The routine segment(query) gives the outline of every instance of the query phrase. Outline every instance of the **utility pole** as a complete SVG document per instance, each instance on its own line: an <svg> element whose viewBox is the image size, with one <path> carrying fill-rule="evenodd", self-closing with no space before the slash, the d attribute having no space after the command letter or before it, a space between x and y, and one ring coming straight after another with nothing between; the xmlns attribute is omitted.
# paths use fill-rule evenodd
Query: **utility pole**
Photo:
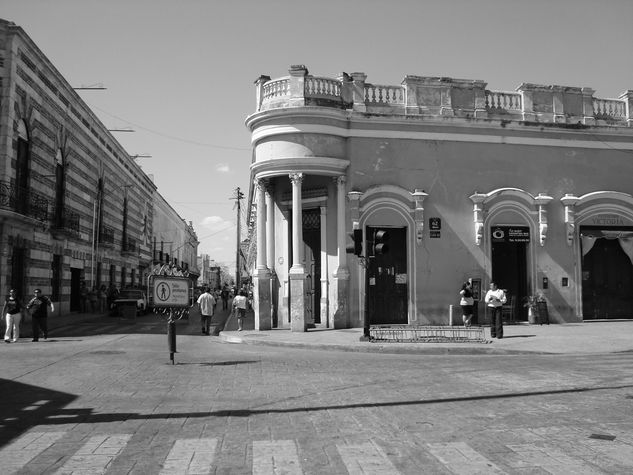
<svg viewBox="0 0 633 475"><path fill-rule="evenodd" d="M236 255L236 285L239 290L241 283L241 268L240 264L241 256L241 251L240 247L241 241L241 201L244 197L244 195L241 191L238 186L235 191L235 196L229 199L236 199L237 215L237 232Z"/></svg>

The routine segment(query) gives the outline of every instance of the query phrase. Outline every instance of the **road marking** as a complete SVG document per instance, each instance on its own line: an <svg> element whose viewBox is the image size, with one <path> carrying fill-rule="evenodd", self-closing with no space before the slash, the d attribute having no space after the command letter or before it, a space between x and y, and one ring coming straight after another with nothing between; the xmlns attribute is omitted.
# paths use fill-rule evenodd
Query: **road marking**
<svg viewBox="0 0 633 475"><path fill-rule="evenodd" d="M446 466L447 469L457 475L492 474L504 474L506 473L491 461L477 452L464 442L455 442L451 443L442 443L426 444L429 448L430 453Z"/></svg>
<svg viewBox="0 0 633 475"><path fill-rule="evenodd" d="M582 475L589 475L605 473L592 467L575 458L571 457L556 449L550 446L546 447L540 447L533 444L515 444L506 446L518 455L519 462L516 464L517 468L524 467L538 467L554 475L565 475L570 473Z"/></svg>
<svg viewBox="0 0 633 475"><path fill-rule="evenodd" d="M101 435L91 437L74 455L70 457L62 467L54 473L61 475L70 475L75 473L83 475L91 475L104 474L113 460L122 452L132 435L130 434L113 434L111 435Z"/></svg>
<svg viewBox="0 0 633 475"><path fill-rule="evenodd" d="M17 471L51 446L58 440L65 435L65 432L32 432L24 435L0 450L0 468L3 473L13 473Z"/></svg>
<svg viewBox="0 0 633 475"><path fill-rule="evenodd" d="M162 475L174 475L178 474L189 475L206 475L212 472L212 467L215 457L215 453L218 442L217 438L205 438L201 439L180 439L176 440L173 446L163 464L163 468L160 473Z"/></svg>
<svg viewBox="0 0 633 475"><path fill-rule="evenodd" d="M263 475L278 474L291 475L295 474L300 475L304 474L302 473L297 446L295 440L277 440L273 441L253 441L252 447L253 451L252 458L253 462L252 475Z"/></svg>
<svg viewBox="0 0 633 475"><path fill-rule="evenodd" d="M337 445L337 449L350 475L393 475L401 473L395 467L381 448L376 444L371 441L359 444L353 444Z"/></svg>

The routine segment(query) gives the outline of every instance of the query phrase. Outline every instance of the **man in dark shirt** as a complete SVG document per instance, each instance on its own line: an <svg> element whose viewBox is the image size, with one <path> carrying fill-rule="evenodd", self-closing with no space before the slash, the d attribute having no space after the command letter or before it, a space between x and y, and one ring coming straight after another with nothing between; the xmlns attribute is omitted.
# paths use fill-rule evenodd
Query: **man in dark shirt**
<svg viewBox="0 0 633 475"><path fill-rule="evenodd" d="M52 301L46 296L42 295L40 288L34 290L34 296L27 305L27 309L31 310L32 320L33 341L36 342L39 340L40 330L42 331L44 339L47 339L47 306L50 306L52 312L54 312L54 307Z"/></svg>

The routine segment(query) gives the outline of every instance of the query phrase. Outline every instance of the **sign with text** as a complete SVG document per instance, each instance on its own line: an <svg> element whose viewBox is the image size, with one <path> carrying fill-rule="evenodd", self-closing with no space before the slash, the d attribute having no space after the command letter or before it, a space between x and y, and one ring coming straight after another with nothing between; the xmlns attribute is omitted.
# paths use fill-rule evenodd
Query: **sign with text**
<svg viewBox="0 0 633 475"><path fill-rule="evenodd" d="M191 279L180 277L156 275L152 277L151 288L153 305L156 307L188 307L190 304L190 293Z"/></svg>
<svg viewBox="0 0 633 475"><path fill-rule="evenodd" d="M429 229L432 231L437 231L441 230L441 218L437 217L433 217L429 218Z"/></svg>
<svg viewBox="0 0 633 475"><path fill-rule="evenodd" d="M491 237L493 243L506 242L511 243L530 242L530 230L528 226L496 226L491 228Z"/></svg>

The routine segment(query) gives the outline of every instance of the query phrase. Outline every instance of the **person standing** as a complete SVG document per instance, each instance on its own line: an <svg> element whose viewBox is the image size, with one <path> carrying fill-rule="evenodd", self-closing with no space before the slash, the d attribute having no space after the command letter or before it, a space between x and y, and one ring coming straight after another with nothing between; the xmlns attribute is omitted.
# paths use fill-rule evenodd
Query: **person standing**
<svg viewBox="0 0 633 475"><path fill-rule="evenodd" d="M5 343L16 342L19 338L22 304L16 295L16 291L12 288L9 292L9 296L5 299L2 314L5 315L6 329L4 337Z"/></svg>
<svg viewBox="0 0 633 475"><path fill-rule="evenodd" d="M201 315L202 333L208 335L210 334L210 325L212 317L214 313L214 308L216 303L216 299L214 297L210 292L210 287L205 287L204 292L200 296L197 301L199 306Z"/></svg>
<svg viewBox="0 0 633 475"><path fill-rule="evenodd" d="M239 294L233 299L232 306L236 313L238 325L238 331L243 331L243 320L245 316L247 308L247 300L248 302L247 293L245 290L240 290Z"/></svg>
<svg viewBox="0 0 633 475"><path fill-rule="evenodd" d="M38 288L34 290L34 296L27 305L27 309L31 310L33 338L33 342L39 341L40 329L46 341L48 335L47 320L47 307L50 307L52 313L54 310L54 306L51 300L46 296L42 295L41 289Z"/></svg>
<svg viewBox="0 0 633 475"><path fill-rule="evenodd" d="M492 312L491 323L491 338L503 339L502 305L506 303L506 296L504 291L498 288L495 282L490 282L490 288L486 294L485 301Z"/></svg>
<svg viewBox="0 0 633 475"><path fill-rule="evenodd" d="M464 327L470 327L473 314L473 310L474 300L473 296L471 283L469 281L463 283L462 287L459 293L461 297L460 301L460 305L462 309L463 317L463 321Z"/></svg>

